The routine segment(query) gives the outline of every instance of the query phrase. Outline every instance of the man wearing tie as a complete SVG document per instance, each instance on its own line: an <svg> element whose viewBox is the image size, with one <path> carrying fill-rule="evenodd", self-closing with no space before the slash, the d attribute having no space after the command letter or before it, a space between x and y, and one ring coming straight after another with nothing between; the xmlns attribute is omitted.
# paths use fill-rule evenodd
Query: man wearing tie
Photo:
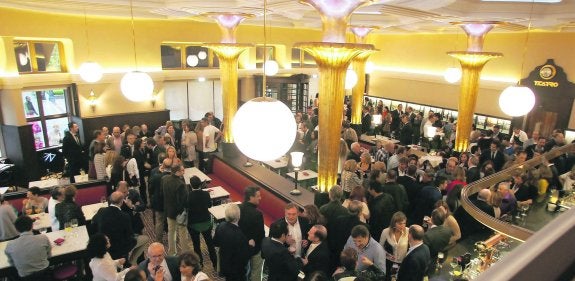
<svg viewBox="0 0 575 281"><path fill-rule="evenodd" d="M493 141L490 145L490 149L482 151L480 158L480 162L482 166L486 161L488 161L489 160L493 162L493 166L496 172L500 171L504 164L505 160L503 153L498 149L499 144L497 141Z"/></svg>
<svg viewBox="0 0 575 281"><path fill-rule="evenodd" d="M422 227L418 225L413 225L409 227L408 235L409 249L406 256L402 262L398 272L397 281L420 281L424 278L430 259L430 254L428 246L423 243L424 231Z"/></svg>
<svg viewBox="0 0 575 281"><path fill-rule="evenodd" d="M79 126L76 122L72 122L68 124L68 130L65 134L63 141L62 149L63 155L66 160L68 164L66 173L70 178L72 182L75 175L79 175L82 168L86 172L88 168L88 160L79 136L78 134L79 130Z"/></svg>

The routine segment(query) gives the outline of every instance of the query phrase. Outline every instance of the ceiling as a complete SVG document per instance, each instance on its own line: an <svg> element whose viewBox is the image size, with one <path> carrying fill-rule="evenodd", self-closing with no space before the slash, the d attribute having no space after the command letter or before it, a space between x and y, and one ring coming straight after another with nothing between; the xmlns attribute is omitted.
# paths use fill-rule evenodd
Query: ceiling
<svg viewBox="0 0 575 281"><path fill-rule="evenodd" d="M526 30L531 21L531 29L555 32L575 32L575 0L564 0L554 4L507 2L484 2L480 0L374 0L372 5L358 9L351 18L351 25L373 25L381 28L376 32L387 33L442 33L457 32L458 28L449 23L456 21L472 21L479 20L502 21L509 23L493 29L493 32L510 32ZM246 20L244 24L263 25L263 0L133 0L133 15L138 18L169 19L187 19L199 21L212 21L199 15L204 12L240 12L256 14L254 18ZM97 16L130 17L130 0L0 0L0 7L4 7L56 13ZM320 28L321 24L318 13L310 6L301 4L296 0L267 0L268 14L268 21L271 26L291 27Z"/></svg>

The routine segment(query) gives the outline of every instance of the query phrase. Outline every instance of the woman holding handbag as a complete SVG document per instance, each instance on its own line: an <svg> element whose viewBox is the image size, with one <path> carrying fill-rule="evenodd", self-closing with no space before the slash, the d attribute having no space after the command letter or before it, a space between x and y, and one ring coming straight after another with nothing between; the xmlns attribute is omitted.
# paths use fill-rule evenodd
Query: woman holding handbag
<svg viewBox="0 0 575 281"><path fill-rule="evenodd" d="M212 217L208 209L212 206L212 201L209 192L202 190L203 182L196 176L192 176L190 179L190 184L192 189L188 194L188 198L186 207L188 215L188 220L187 227L193 242L195 252L200 258L200 264L204 265L200 245L200 234L202 235L207 246L210 258L215 270L217 263L217 257L211 234L213 226Z"/></svg>

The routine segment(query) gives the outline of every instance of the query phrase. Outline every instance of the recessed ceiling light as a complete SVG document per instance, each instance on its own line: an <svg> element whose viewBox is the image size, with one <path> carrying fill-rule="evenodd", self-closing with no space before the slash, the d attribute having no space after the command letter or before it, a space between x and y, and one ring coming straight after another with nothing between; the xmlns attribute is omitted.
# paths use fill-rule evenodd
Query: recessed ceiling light
<svg viewBox="0 0 575 281"><path fill-rule="evenodd" d="M559 3L563 0L482 0L480 1L487 2L515 2L532 3Z"/></svg>

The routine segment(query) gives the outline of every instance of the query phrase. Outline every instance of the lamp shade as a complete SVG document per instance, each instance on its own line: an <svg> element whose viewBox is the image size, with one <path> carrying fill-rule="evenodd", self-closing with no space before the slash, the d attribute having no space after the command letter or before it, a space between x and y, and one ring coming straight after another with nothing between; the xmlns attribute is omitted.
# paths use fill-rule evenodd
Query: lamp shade
<svg viewBox="0 0 575 281"><path fill-rule="evenodd" d="M530 88L523 86L509 86L502 92L499 98L499 105L502 111L506 114L510 116L523 116L531 111L535 104L535 96L533 92Z"/></svg>
<svg viewBox="0 0 575 281"><path fill-rule="evenodd" d="M302 164L303 160L303 157L304 153L302 152L291 152L290 154L291 158L291 162L292 164L295 168L299 168Z"/></svg>
<svg viewBox="0 0 575 281"><path fill-rule="evenodd" d="M268 76L272 76L278 73L279 70L279 66L277 62L273 60L269 60L265 62L265 75Z"/></svg>
<svg viewBox="0 0 575 281"><path fill-rule="evenodd" d="M459 68L453 67L449 67L451 68L447 68L444 74L444 78L447 82L451 83L455 83L459 81L461 79L462 75L461 69Z"/></svg>
<svg viewBox="0 0 575 281"><path fill-rule="evenodd" d="M352 69L348 69L346 73L345 84L345 89L348 90L352 89L357 83L358 81L358 77L356 72Z"/></svg>
<svg viewBox="0 0 575 281"><path fill-rule="evenodd" d="M89 61L87 62L82 63L79 69L79 74L82 79L87 82L92 83L99 81L102 77L103 75L103 71L101 66L96 62Z"/></svg>
<svg viewBox="0 0 575 281"><path fill-rule="evenodd" d="M121 80L120 84L122 93L129 101L136 102L147 101L151 100L153 96L154 84L152 78L146 73L138 71L133 71L125 74Z"/></svg>
<svg viewBox="0 0 575 281"><path fill-rule="evenodd" d="M235 142L239 150L248 157L260 161L269 161L274 160L282 156L290 149L294 142L297 131L297 126L293 115L289 108L283 103L275 99L264 97L258 97L247 102L240 107L233 118L232 125L232 134Z"/></svg>

